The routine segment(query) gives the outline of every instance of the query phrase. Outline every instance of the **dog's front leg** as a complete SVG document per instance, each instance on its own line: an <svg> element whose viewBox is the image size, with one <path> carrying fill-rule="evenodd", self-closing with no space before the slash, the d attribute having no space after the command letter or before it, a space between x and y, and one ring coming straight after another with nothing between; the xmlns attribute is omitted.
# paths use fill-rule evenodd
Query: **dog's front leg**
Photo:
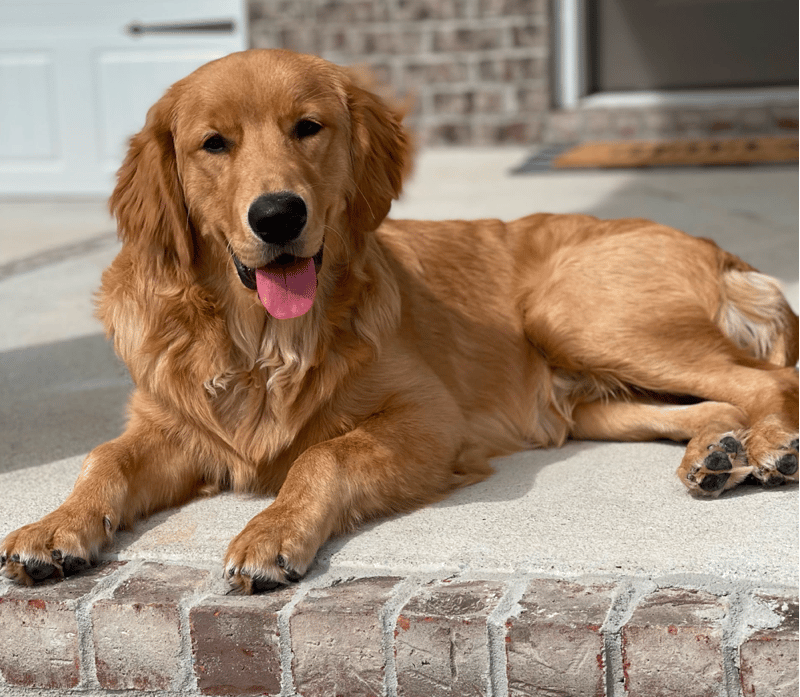
<svg viewBox="0 0 800 697"><path fill-rule="evenodd" d="M63 576L79 571L93 562L103 546L112 540L114 532L120 527L130 525L138 516L179 503L194 494L198 487L198 474L186 452L169 443L158 430L137 421L122 436L97 447L88 455L72 491L58 508L37 522L26 525L10 533L0 544L0 567L5 576L27 585L54 575Z"/></svg>
<svg viewBox="0 0 800 697"><path fill-rule="evenodd" d="M352 432L309 448L294 462L276 499L269 507L253 518L229 546L225 562L225 576L236 591L250 593L268 590L300 579L310 566L318 550L330 536L351 529L364 520L402 511L408 511L442 498L456 486L484 478L491 470L474 464L469 473L463 472L463 459L458 457L461 441L455 421L425 415L411 407L404 409L388 409L368 419Z"/></svg>

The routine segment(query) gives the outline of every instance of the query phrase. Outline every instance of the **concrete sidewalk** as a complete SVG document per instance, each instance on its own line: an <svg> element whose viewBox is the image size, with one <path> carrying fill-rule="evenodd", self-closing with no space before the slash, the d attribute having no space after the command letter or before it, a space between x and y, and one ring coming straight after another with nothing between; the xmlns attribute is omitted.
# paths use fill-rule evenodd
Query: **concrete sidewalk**
<svg viewBox="0 0 800 697"><path fill-rule="evenodd" d="M0 696L71 687L88 694L118 689L191 694L493 694L622 694L797 695L798 487L770 489L744 485L714 501L693 499L673 475L683 453L680 445L571 442L564 449L526 452L495 461L497 475L427 509L375 523L325 545L307 578L295 588L256 598L225 598L220 566L228 542L269 500L226 494L159 514L118 536L105 565L86 577L29 590L0 584ZM101 201L45 202L0 201L0 490L0 537L57 506L72 486L85 453L121 431L129 379L102 336L90 302L101 272L119 248ZM709 238L781 280L796 311L798 304L797 168L786 167L554 173L510 177L525 150L468 150L427 151L392 216L420 218L517 217L534 211L587 212L603 217L642 216ZM247 635L251 614L265 631L246 641L264 649L248 664L230 636ZM137 606L164 610L151 624L121 609ZM113 644L115 633L133 637L129 646ZM544 649L532 638L555 630ZM592 661L574 662L580 644ZM233 623L217 638L221 616ZM357 654L364 670L347 668ZM465 627L482 627L474 637Z"/></svg>

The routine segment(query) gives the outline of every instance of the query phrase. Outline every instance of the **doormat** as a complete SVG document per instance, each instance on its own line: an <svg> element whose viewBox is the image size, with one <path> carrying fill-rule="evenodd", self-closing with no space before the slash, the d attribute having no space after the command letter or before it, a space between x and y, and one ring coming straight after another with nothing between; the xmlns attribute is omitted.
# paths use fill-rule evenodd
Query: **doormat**
<svg viewBox="0 0 800 697"><path fill-rule="evenodd" d="M747 138L678 140L670 141L635 141L589 142L572 146L550 146L533 156L513 172L522 173L564 169L669 167L674 166L723 166L798 162L798 137L761 136Z"/></svg>

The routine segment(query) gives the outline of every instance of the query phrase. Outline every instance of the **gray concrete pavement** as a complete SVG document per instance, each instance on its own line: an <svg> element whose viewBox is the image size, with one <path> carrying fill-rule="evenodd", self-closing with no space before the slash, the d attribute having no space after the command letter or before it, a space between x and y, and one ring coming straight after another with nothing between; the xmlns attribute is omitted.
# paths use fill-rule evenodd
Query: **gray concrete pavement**
<svg viewBox="0 0 800 697"><path fill-rule="evenodd" d="M625 444L582 442L557 450L526 452L496 461L497 475L424 510L372 524L324 546L311 577L347 575L348 570L383 573L445 572L483 575L532 573L562 577L590 576L682 579L685 585L740 585L780 590L798 585L798 487L768 490L746 485L713 501L691 498L674 476L682 448L671 443ZM0 536L56 507L70 489L86 451L120 432L129 380L101 335L101 326L92 316L91 295L117 248L102 202L83 202L71 209L69 226L53 202L0 202L0 489L5 503L0 507ZM782 281L795 308L798 294L797 168L697 169L644 172L581 172L510 176L507 172L524 159L524 150L434 150L422 155L404 198L392 210L396 218L515 217L537 211L594 213L603 217L644 216L711 238ZM220 565L228 541L270 500L227 494L161 513L120 535L109 555L122 559L146 559Z"/></svg>

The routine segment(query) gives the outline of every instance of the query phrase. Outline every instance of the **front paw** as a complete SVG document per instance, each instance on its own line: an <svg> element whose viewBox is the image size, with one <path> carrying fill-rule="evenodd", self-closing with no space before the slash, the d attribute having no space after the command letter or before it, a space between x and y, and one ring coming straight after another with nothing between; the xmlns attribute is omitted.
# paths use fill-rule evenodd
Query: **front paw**
<svg viewBox="0 0 800 697"><path fill-rule="evenodd" d="M103 544L109 540L111 535L111 523L109 519L84 513L78 514L57 510L35 523L27 525L9 534L0 545L0 569L7 578L28 586L53 576L62 578L79 572L94 563Z"/></svg>
<svg viewBox="0 0 800 697"><path fill-rule="evenodd" d="M300 580L309 568L319 547L324 540L316 532L313 525L304 526L298 518L283 512L274 504L250 521L241 533L232 540L226 554L224 574L234 593L249 594L270 591Z"/></svg>

